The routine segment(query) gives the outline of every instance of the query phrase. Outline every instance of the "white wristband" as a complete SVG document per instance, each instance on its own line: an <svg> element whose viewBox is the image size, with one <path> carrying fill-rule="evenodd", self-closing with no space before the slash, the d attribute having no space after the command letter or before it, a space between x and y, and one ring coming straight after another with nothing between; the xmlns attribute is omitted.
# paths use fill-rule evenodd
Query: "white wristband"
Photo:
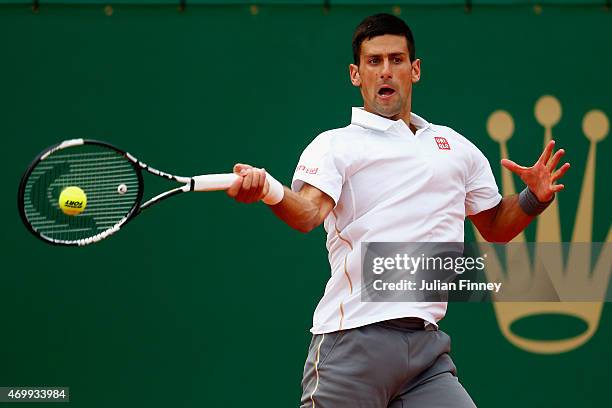
<svg viewBox="0 0 612 408"><path fill-rule="evenodd" d="M284 195L284 189L283 185L272 176L266 172L266 178L269 184L269 190L265 197L262 200L265 204L270 205L275 205L279 203L283 199Z"/></svg>

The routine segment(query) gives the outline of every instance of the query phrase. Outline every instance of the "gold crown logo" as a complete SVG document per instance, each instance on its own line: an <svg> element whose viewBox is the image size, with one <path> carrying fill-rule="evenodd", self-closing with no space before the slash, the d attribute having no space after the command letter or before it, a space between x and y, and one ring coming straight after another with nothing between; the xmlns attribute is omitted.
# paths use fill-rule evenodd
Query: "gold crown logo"
<svg viewBox="0 0 612 408"><path fill-rule="evenodd" d="M588 256L579 256L575 250L577 243L592 243L593 211L597 144L607 136L609 131L609 120L601 110L592 110L583 115L582 130L590 145L575 218L569 254L564 264L561 244L546 256L547 264L530 265L524 233L519 234L513 241L513 245L507 247L506 260L512 259L522 265L507 264L505 276L501 262L474 227L475 236L481 251L490 254L486 274L489 281L503 282L510 295L526 289L525 281L548 282L559 292L571 287L574 292L588 293L600 301L576 302L506 302L500 299L493 303L494 309L501 332L512 344L529 352L545 354L563 353L575 349L588 341L597 331L610 277L611 250L605 244L592 270L590 260L590 245ZM583 320L587 325L587 329L577 336L555 340L539 340L527 338L514 333L510 328L513 323L526 317L546 314L559 314L572 316ZM561 226L558 202L566 197L561 193L545 212L536 219L536 243L561 243ZM559 122L562 116L562 106L555 96L544 95L536 103L534 109L535 120L544 128L544 146L552 139L553 129ZM489 137L499 144L501 158L508 158L507 142L514 134L514 120L507 111L498 110L490 114L486 127ZM516 194L513 176L510 171L501 166L501 182L504 195ZM612 242L612 228L608 228L606 243ZM537 279L545 275L548 271L548 279ZM519 271L517 276L512 275L512 271Z"/></svg>

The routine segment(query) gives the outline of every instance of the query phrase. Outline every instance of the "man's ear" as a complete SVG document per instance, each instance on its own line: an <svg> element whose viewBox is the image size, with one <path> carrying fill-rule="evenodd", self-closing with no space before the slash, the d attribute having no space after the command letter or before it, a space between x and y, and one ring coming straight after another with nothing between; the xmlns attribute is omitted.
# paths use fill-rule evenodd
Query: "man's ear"
<svg viewBox="0 0 612 408"><path fill-rule="evenodd" d="M349 66L349 70L350 78L351 82L354 86L359 87L361 86L361 80L358 69L359 68L358 66L354 64L350 64Z"/></svg>
<svg viewBox="0 0 612 408"><path fill-rule="evenodd" d="M419 82L421 75L421 60L419 59L415 59L415 60L412 64L412 82L415 83Z"/></svg>

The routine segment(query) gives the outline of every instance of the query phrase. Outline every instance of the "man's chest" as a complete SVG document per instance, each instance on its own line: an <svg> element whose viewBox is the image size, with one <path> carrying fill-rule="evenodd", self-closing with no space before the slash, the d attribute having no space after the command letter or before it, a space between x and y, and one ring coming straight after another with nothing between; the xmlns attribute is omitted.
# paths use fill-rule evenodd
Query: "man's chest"
<svg viewBox="0 0 612 408"><path fill-rule="evenodd" d="M384 137L376 135L363 138L361 153L348 168L346 179L350 181L353 193L366 196L374 195L382 198L395 195L416 194L420 192L441 191L464 191L469 171L469 152L463 144L442 133L430 131L410 135L391 134Z"/></svg>

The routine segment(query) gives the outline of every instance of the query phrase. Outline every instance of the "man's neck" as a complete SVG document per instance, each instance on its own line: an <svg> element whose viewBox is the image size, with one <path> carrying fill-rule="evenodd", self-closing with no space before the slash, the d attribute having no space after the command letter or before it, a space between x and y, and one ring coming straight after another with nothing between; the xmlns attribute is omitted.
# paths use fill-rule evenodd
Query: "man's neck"
<svg viewBox="0 0 612 408"><path fill-rule="evenodd" d="M408 121L407 124L410 129L414 135L415 133L416 135L417 129L414 124L410 123L410 121Z"/></svg>
<svg viewBox="0 0 612 408"><path fill-rule="evenodd" d="M414 134L416 134L417 130L416 125L412 124L410 119L411 117L411 113L409 110L407 113L398 115L390 118L386 118L388 119L396 121L400 119L403 120L412 132Z"/></svg>
<svg viewBox="0 0 612 408"><path fill-rule="evenodd" d="M416 134L417 130L416 126L414 126L411 122L410 117L411 119L411 110L409 107L406 111L398 113L397 115L391 117L387 117L379 114L378 113L371 110L366 106L364 106L364 109L369 112L385 118L391 120L395 121L399 120L403 120L412 132L414 134Z"/></svg>
<svg viewBox="0 0 612 408"><path fill-rule="evenodd" d="M397 115L393 120L395 120L402 119L410 129L414 135L415 133L416 135L416 128L411 122L411 109L409 108L408 110Z"/></svg>

